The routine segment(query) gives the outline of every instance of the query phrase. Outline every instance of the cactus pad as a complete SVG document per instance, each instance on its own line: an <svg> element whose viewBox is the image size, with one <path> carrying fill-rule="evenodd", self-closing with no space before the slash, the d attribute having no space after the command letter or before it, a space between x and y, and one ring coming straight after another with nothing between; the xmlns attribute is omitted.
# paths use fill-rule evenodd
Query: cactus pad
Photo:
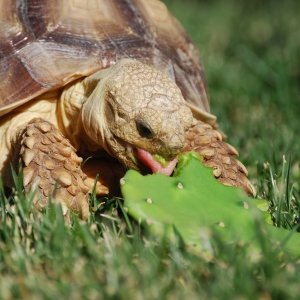
<svg viewBox="0 0 300 300"><path fill-rule="evenodd" d="M129 170L121 181L121 189L129 215L142 224L147 229L156 234L164 232L172 233L177 232L187 246L201 250L205 250L206 231L212 226L217 231L225 242L235 243L239 242L257 245L260 234L267 234L270 241L278 246L292 232L273 227L263 221L264 217L262 212L254 206L255 200L246 196L240 189L223 185L214 179L212 169L206 167L191 153L181 154L178 165L172 178L158 173L144 176L133 170ZM300 253L300 236L295 233L289 240L286 246L294 253Z"/></svg>

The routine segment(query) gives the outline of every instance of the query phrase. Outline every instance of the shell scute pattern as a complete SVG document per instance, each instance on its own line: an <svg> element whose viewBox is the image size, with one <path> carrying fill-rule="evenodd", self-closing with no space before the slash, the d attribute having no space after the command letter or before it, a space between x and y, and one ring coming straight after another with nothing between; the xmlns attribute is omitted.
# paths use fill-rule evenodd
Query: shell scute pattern
<svg viewBox="0 0 300 300"><path fill-rule="evenodd" d="M108 1L100 0L77 1L73 0L51 1L25 0L16 5L15 0L2 7L0 14L1 23L0 36L0 88L1 92L0 107L0 116L44 92L65 85L76 78L89 75L101 69L106 68L121 58L135 58L149 65L155 66L172 78L180 88L186 100L209 112L209 106L204 73L200 64L197 50L186 33L181 26L168 12L165 5L155 0L112 0Z"/></svg>

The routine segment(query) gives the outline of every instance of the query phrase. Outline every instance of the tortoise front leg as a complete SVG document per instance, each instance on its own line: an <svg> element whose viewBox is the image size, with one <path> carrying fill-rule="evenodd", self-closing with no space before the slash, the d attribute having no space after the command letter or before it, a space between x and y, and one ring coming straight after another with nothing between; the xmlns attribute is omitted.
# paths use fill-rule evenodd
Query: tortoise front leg
<svg viewBox="0 0 300 300"><path fill-rule="evenodd" d="M185 152L193 150L199 153L199 155L203 157L203 163L205 166L212 167L215 178L225 185L239 187L245 190L246 193L250 195L255 195L255 189L250 181L246 178L247 174L247 170L243 164L232 156L236 156L239 154L234 147L222 141L222 137L220 133L212 128L210 125L194 119L191 127L186 134L186 144L182 152Z"/></svg>
<svg viewBox="0 0 300 300"><path fill-rule="evenodd" d="M29 122L23 132L20 139L20 160L23 165L23 184L26 191L37 186L38 190L34 199L34 203L40 211L47 205L49 197L56 201L60 201L62 205L65 218L69 220L69 209L78 214L82 220L87 219L89 213L88 188L84 182L86 176L81 169L82 158L78 157L74 148L70 143L51 123L39 118L35 118Z"/></svg>

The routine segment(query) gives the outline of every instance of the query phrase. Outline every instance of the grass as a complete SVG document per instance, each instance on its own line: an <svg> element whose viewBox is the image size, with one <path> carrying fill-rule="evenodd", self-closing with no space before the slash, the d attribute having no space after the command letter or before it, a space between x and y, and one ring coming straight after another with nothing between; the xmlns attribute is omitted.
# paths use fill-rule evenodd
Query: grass
<svg viewBox="0 0 300 300"><path fill-rule="evenodd" d="M138 225L124 217L116 198L97 208L103 199L92 198L93 211L87 223L82 224L74 217L72 227L65 227L60 207L52 203L44 215L31 210L30 200L23 197L17 180L17 189L7 198L0 183L0 299L7 299L208 299L297 299L300 292L299 281L299 260L292 259L285 253L272 248L263 247L263 253L250 261L247 255L247 245L227 245L214 233L209 241L213 250L210 256L196 255L156 237L146 235ZM239 150L242 162L248 167L251 179L257 188L258 196L270 200L273 221L279 226L292 229L299 221L299 167L300 155L298 137L300 58L298 54L300 46L299 1L223 1L169 0L165 2L190 33L200 50L208 78L212 112L217 115L221 127L229 137L228 141Z"/></svg>
<svg viewBox="0 0 300 300"><path fill-rule="evenodd" d="M61 207L52 203L44 214L31 210L30 199L9 197L1 194L0 252L1 281L0 285L1 299L70 299L181 299L185 297L189 299L216 298L229 299L240 296L248 299L265 298L290 298L299 293L298 277L299 273L298 262L276 248L263 247L263 253L257 257L251 255L253 261L247 261L247 245L226 245L216 233L206 242L211 243L211 255L195 255L165 240L143 234L137 223L132 223L131 234L123 218L117 218L117 209L118 201L111 201L106 207L106 218L101 217L102 209L91 209L92 213L87 223L79 223L75 216L72 221L72 227L65 227ZM93 203L97 208L98 203Z"/></svg>

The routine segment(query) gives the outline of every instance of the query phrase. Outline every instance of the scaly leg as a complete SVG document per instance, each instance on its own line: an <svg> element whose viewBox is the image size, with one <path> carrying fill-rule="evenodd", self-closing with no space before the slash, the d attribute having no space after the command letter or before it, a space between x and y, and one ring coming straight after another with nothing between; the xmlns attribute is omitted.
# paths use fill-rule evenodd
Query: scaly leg
<svg viewBox="0 0 300 300"><path fill-rule="evenodd" d="M50 195L53 200L61 202L65 218L69 219L69 209L78 214L83 221L88 218L89 211L88 193L89 189L84 182L86 176L81 169L82 158L78 157L74 148L70 143L51 123L39 118L35 118L29 122L23 131L20 140L20 160L23 165L23 184L26 192L32 187L38 187L38 191L35 196L34 203L39 210L46 206Z"/></svg>
<svg viewBox="0 0 300 300"><path fill-rule="evenodd" d="M193 150L199 153L203 158L203 165L213 168L213 173L217 180L226 185L239 187L245 190L248 195L256 195L255 189L251 182L245 177L248 175L247 170L243 164L232 156L238 156L238 153L234 147L222 141L222 137L220 133L212 128L210 125L194 119L193 123L186 135L186 144L182 152L185 152Z"/></svg>

